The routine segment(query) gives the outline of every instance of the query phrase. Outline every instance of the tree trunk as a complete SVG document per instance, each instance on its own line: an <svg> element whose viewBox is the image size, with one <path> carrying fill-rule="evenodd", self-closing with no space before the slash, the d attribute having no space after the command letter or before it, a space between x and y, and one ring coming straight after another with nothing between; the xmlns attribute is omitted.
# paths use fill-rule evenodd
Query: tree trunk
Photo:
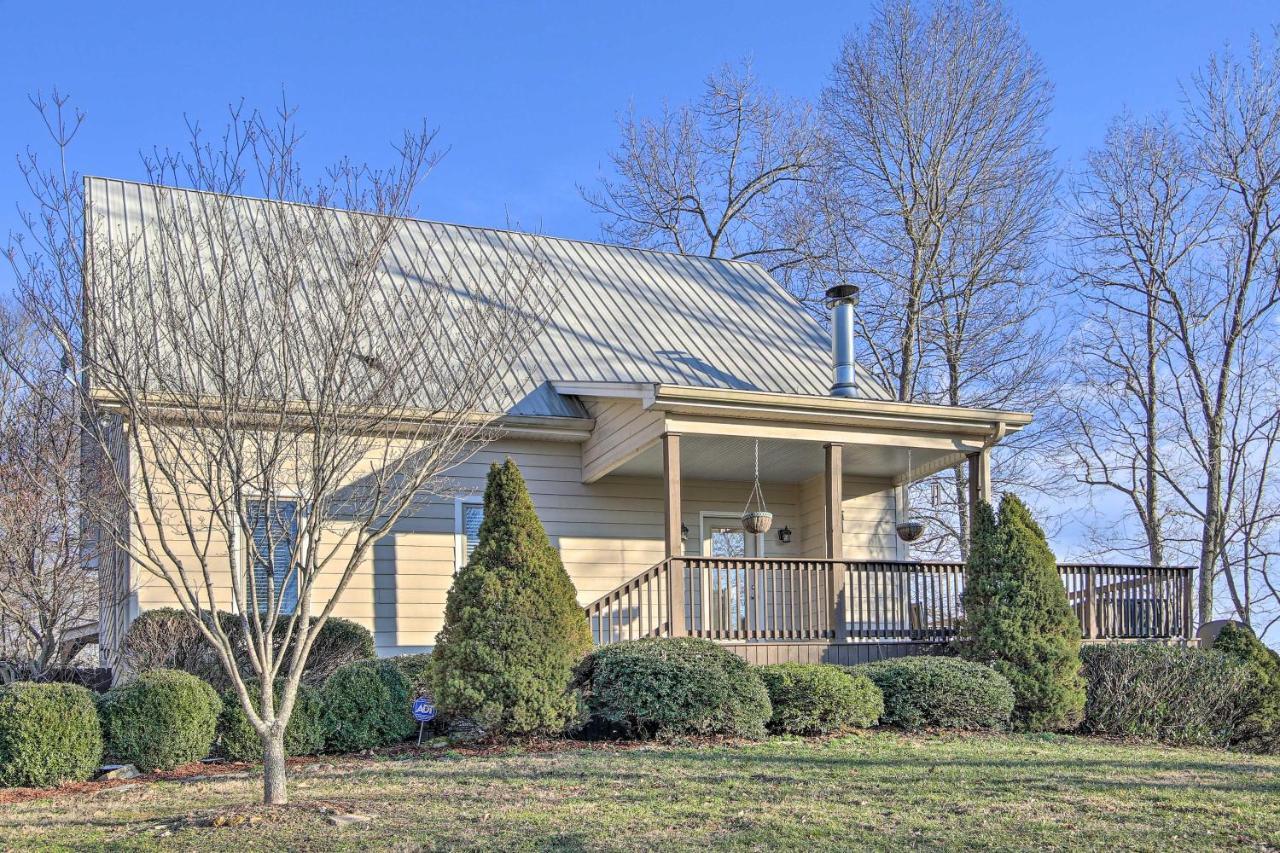
<svg viewBox="0 0 1280 853"><path fill-rule="evenodd" d="M1220 529L1222 524L1220 504L1221 498L1221 450L1220 431L1215 424L1211 424L1207 444L1208 474L1205 492L1205 504L1199 564L1198 591L1198 608L1202 625L1213 619L1214 611L1214 574L1221 543Z"/></svg>
<svg viewBox="0 0 1280 853"><path fill-rule="evenodd" d="M262 737L263 751L263 802L267 805L283 805L288 803L284 739L283 730L275 731L274 726L272 731Z"/></svg>

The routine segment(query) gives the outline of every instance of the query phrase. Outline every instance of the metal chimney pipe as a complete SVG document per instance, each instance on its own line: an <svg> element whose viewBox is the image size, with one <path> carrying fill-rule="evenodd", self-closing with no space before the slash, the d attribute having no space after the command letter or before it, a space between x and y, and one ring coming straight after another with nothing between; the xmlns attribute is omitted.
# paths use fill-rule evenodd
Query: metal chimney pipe
<svg viewBox="0 0 1280 853"><path fill-rule="evenodd" d="M859 287L849 284L832 286L825 293L825 303L832 313L832 343L833 383L829 391L832 396L850 398L857 397L854 339L855 310L858 302Z"/></svg>

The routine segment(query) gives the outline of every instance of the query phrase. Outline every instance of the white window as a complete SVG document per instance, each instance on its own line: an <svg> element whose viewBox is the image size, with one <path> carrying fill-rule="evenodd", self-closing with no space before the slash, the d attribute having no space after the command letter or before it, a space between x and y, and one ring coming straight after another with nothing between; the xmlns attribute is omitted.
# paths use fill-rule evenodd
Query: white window
<svg viewBox="0 0 1280 853"><path fill-rule="evenodd" d="M279 602L279 613L283 615L293 614L298 605L298 579L294 561L298 543L298 506L295 500L276 499L268 500L256 499L248 501L246 507L251 542L248 557L252 569L256 602L259 612L266 612L274 599Z"/></svg>
<svg viewBox="0 0 1280 853"><path fill-rule="evenodd" d="M467 563L479 542L479 533L484 517L483 501L476 499L459 499L455 507L456 559L457 567L460 568Z"/></svg>

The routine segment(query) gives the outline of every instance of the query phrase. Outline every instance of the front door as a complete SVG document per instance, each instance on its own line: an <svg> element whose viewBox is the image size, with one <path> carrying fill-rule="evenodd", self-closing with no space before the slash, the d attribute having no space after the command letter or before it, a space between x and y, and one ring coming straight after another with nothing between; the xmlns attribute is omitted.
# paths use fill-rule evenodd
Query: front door
<svg viewBox="0 0 1280 853"><path fill-rule="evenodd" d="M752 593L748 583L749 573L741 564L733 565L733 559L758 556L757 536L746 532L743 528L740 517L736 515L704 515L702 519L703 552L706 556L726 559L724 564L713 563L705 576L702 603L707 625L712 631L743 630Z"/></svg>

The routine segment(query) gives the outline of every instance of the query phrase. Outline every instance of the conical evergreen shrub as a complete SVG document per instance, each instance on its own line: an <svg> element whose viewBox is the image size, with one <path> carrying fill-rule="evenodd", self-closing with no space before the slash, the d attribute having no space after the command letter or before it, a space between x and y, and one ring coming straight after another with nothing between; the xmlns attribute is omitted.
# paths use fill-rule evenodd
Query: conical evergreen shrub
<svg viewBox="0 0 1280 853"><path fill-rule="evenodd" d="M1280 753L1280 654L1264 645L1250 628L1234 622L1224 626L1211 647L1230 656L1247 666L1251 677L1243 703L1244 707L1234 740L1237 745L1250 750L1268 753Z"/></svg>
<svg viewBox="0 0 1280 853"><path fill-rule="evenodd" d="M446 715L470 719L492 734L516 735L559 732L576 717L576 697L567 690L574 666L592 647L586 615L577 602L574 588L537 515L518 467L509 459L502 465L492 464L488 477L479 541L469 561L456 577L447 599L444 624L431 658L431 681L436 704Z"/></svg>
<svg viewBox="0 0 1280 853"><path fill-rule="evenodd" d="M1008 679L1015 692L1014 727L1030 731L1074 729L1081 721L1085 702L1079 622L1068 601L1054 558L1043 532L1021 500L1008 493L1001 501L998 521L989 505L981 501L975 514L964 596L965 623L962 635L962 653L970 659L989 664Z"/></svg>

